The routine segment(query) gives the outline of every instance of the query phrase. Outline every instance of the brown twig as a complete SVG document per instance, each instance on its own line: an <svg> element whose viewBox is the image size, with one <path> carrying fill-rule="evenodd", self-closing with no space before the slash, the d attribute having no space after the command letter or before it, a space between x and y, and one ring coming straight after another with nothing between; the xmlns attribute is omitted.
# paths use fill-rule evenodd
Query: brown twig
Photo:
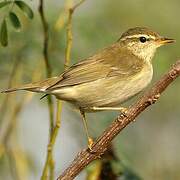
<svg viewBox="0 0 180 180"><path fill-rule="evenodd" d="M126 114L126 116L119 115L116 119L103 133L97 140L93 145L91 153L88 149L86 149L82 150L75 158L71 164L58 178L58 180L70 180L76 177L89 163L98 158L107 150L108 146L113 139L130 123L143 111L149 106L154 103L156 102L156 101L160 96L160 95L167 87L171 83L179 76L180 76L180 60L179 59L173 66L169 71L169 72L164 75L152 88L133 105L131 106Z"/></svg>
<svg viewBox="0 0 180 180"><path fill-rule="evenodd" d="M41 20L43 27L44 36L43 47L43 54L46 67L46 75L47 77L51 77L52 73L52 70L49 61L48 47L49 43L49 29L47 21L44 14L44 1L42 0L40 0L39 4L39 8L38 8L41 19ZM41 179L45 179L47 178L48 170L48 164L50 168L50 177L53 177L54 171L54 165L53 156L51 151L47 150L47 154L46 163L45 163ZM53 97L49 96L47 97L48 103L49 112L50 120L50 129L49 142L51 138L51 137L53 133L54 125L54 114L53 110L54 108L52 98Z"/></svg>
<svg viewBox="0 0 180 180"><path fill-rule="evenodd" d="M49 61L48 47L49 41L49 33L48 35L49 31L48 24L45 17L44 12L44 1L42 0L40 0L39 7L39 12L41 19L43 27L44 36L43 47L43 54L46 67L46 75L47 77L51 77L52 73L51 67ZM53 120L54 119L53 114L53 104L51 96L48 96L48 102L50 117L50 132L54 131L53 130L54 125Z"/></svg>
<svg viewBox="0 0 180 180"><path fill-rule="evenodd" d="M47 77L51 77L52 73L52 71L49 61L48 45L49 43L49 29L48 24L45 17L44 12L44 1L42 0L40 0L39 7L40 8L38 8L41 19L41 20L43 27L44 36L43 47L43 52L44 60L46 67L46 75ZM51 96L49 96L47 97L48 101L48 104L50 120L50 133L52 133L54 125L53 120L54 119L53 112L53 102Z"/></svg>
<svg viewBox="0 0 180 180"><path fill-rule="evenodd" d="M48 47L49 41L49 29L48 24L45 17L44 12L44 1L42 0L40 0L39 7L40 8L38 8L41 19L41 20L43 27L44 36L43 51L44 59L46 67L47 77L51 77L52 72L49 61Z"/></svg>

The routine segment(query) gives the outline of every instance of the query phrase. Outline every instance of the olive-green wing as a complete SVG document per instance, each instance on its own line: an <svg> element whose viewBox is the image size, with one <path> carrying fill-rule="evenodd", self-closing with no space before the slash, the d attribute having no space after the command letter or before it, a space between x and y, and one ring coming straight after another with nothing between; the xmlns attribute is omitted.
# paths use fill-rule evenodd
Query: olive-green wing
<svg viewBox="0 0 180 180"><path fill-rule="evenodd" d="M111 47L105 49L101 52L91 57L72 66L60 76L60 79L53 85L47 88L48 90L50 89L54 89L66 86L70 86L89 82L95 81L99 79L112 77L115 76L119 76L123 78L138 73L142 68L142 61L128 51L124 49L122 49L124 50L114 49L112 45Z"/></svg>

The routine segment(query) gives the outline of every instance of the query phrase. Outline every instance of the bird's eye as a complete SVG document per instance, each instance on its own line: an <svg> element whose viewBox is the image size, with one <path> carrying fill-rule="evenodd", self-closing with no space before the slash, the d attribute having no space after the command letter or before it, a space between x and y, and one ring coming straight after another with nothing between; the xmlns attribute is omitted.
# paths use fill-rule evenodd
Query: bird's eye
<svg viewBox="0 0 180 180"><path fill-rule="evenodd" d="M144 43L148 40L146 38L142 36L142 37L139 38L140 42Z"/></svg>

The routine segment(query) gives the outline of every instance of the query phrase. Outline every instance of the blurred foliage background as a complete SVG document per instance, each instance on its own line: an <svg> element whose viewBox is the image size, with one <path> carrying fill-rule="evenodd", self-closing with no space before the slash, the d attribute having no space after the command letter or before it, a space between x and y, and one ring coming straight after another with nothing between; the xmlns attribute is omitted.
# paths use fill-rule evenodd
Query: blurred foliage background
<svg viewBox="0 0 180 180"><path fill-rule="evenodd" d="M87 0L75 11L73 19L73 44L71 60L72 64L91 55L100 49L105 47L117 40L123 32L129 28L137 26L146 26L158 32L162 35L176 39L176 44L160 48L157 53L153 61L154 69L153 83L179 58L180 37L179 32L180 29L179 12L180 0L153 0L149 1L143 0L110 0ZM126 168L121 168L124 174L129 173L136 174L135 176L122 177L132 179L137 175L140 179L151 180L176 180L180 179L180 158L179 154L180 150L180 145L179 141L180 133L180 84L178 78L163 94L157 103L149 108L139 116L137 121L125 129L116 139L113 143L113 150L120 161ZM39 100L40 96L31 93L21 92L8 95L0 94L0 179L39 179L45 161L47 142L48 144L48 111L46 99ZM43 43L43 33L42 24L38 12L38 1L25 1L32 9L35 17L31 20L24 16L17 7L13 9L17 14L22 24L20 33L15 31L8 20L8 37L9 43L7 47L0 46L0 89L4 89L9 86L13 86L45 78L45 68L42 51ZM86 140L79 114L67 104L63 102L62 122L55 148L55 170L56 176L66 167L78 151L86 146ZM59 75L64 70L64 62L66 42L66 34L67 8L72 4L72 0L54 0L50 1L45 1L45 13L49 26L49 57L50 63L53 69L53 76ZM99 135L118 114L110 111L87 115L90 131L95 137ZM6 8L0 8L0 23L2 23L4 15L8 12ZM84 171L76 179L86 179L86 172ZM136 100L136 98L129 102L126 106Z"/></svg>

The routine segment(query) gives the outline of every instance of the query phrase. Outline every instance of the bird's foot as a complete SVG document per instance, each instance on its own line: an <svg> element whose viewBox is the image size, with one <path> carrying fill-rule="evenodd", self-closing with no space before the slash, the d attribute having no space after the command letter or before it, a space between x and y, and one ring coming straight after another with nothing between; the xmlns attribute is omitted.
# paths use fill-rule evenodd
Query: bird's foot
<svg viewBox="0 0 180 180"><path fill-rule="evenodd" d="M120 108L121 116L126 117L127 117L128 108L122 107Z"/></svg>

